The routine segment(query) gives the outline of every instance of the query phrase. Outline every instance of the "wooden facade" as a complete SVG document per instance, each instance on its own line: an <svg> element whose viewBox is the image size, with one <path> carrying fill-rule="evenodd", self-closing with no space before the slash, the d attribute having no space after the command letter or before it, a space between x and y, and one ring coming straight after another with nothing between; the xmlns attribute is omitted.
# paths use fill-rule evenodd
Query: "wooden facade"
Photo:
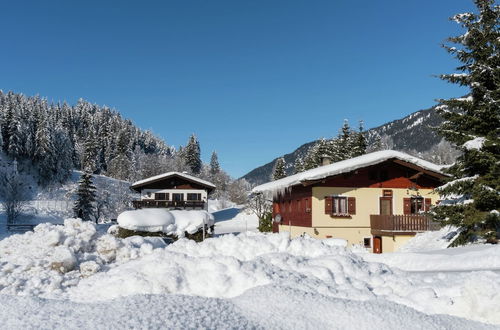
<svg viewBox="0 0 500 330"><path fill-rule="evenodd" d="M435 227L428 218L420 214L430 209L431 199L418 196L418 191L422 189L430 190L440 186L444 175L427 171L415 165L395 159L391 159L380 163L337 175L314 181L305 181L291 187L274 197L273 204L273 219L279 214L282 218L279 223L273 222L273 232L278 232L281 224L283 230L287 230L287 226L308 227L315 227L314 232L319 225L313 225L313 213L317 217L319 212L329 216L332 220L351 219L357 214L357 208L361 208L368 203L378 203L378 214L367 215L366 225L371 229L375 245L375 238L381 235L413 235L418 232L435 229ZM360 189L373 188L378 191L380 195L375 195L375 200L364 200L354 196L315 196L312 190L322 188L345 188L352 192ZM395 197L392 192L404 190L406 195L414 195L418 200L418 205L412 205L415 199L407 197ZM313 198L323 198L324 209L312 209ZM398 205L403 205L399 214L393 214L395 198L402 199L397 201ZM356 225L345 224L346 228L356 229ZM381 241L377 248L382 252ZM340 225L332 223L332 229Z"/></svg>
<svg viewBox="0 0 500 330"><path fill-rule="evenodd" d="M208 194L216 187L211 183L186 174L177 172L171 172L136 182L130 187L141 194L141 198L132 202L135 208L158 208L181 209L207 209L207 202Z"/></svg>

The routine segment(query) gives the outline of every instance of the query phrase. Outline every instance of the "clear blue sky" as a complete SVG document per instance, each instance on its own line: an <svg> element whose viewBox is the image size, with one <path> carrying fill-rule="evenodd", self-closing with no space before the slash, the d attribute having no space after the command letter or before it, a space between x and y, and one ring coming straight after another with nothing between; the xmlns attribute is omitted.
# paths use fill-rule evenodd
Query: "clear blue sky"
<svg viewBox="0 0 500 330"><path fill-rule="evenodd" d="M457 64L440 46L446 37L460 32L456 24L447 20L452 14L473 10L472 0L416 0L242 1L189 0L169 1L87 1L3 1L1 7L0 88L30 95L38 94L54 101L65 100L72 104L80 97L94 103L111 106L142 128L150 129L173 145L185 144L190 134L195 133L200 139L203 159L207 162L213 149L217 150L221 165L235 178L315 138L335 136L345 117L354 125L362 118L369 128L433 105L436 98L463 95L465 91L432 76L453 71Z"/></svg>

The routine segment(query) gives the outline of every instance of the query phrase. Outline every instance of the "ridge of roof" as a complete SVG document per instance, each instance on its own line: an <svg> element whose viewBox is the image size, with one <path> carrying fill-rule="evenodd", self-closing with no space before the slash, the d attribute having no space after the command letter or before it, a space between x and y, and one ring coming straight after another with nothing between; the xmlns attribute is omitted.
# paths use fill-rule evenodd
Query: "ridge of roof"
<svg viewBox="0 0 500 330"><path fill-rule="evenodd" d="M424 160L399 151L391 150L384 150L370 153L353 158L341 161L328 165L323 166L299 173L274 181L270 182L254 187L252 193L258 193L268 191L279 191L301 183L305 181L316 180L323 179L330 176L342 174L361 168L377 164L390 159L398 159L418 166L429 171L442 175L447 175L441 171L443 166L434 164Z"/></svg>
<svg viewBox="0 0 500 330"><path fill-rule="evenodd" d="M131 188L133 188L147 183L156 181L176 175L184 178L188 180L200 183L200 184L214 188L216 188L216 186L212 183L208 181L204 180L201 179L188 174L174 171L170 171L172 172L169 172L158 175L141 180L134 182L131 186Z"/></svg>

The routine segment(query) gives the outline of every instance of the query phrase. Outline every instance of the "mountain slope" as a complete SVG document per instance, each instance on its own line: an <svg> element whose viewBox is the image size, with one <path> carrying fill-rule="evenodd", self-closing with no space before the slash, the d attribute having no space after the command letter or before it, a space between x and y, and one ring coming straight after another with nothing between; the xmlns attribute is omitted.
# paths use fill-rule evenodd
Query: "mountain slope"
<svg viewBox="0 0 500 330"><path fill-rule="evenodd" d="M433 129L433 127L439 126L442 120L433 107L429 109L417 111L405 117L368 130L366 134L368 145L373 145L379 136L383 149L392 149L402 151L425 158L424 154L429 152L441 144L442 138L437 135ZM254 185L261 184L269 181L275 163L277 158L272 161L251 171L242 177ZM286 169L289 175L293 173L295 160L300 157L303 157L307 152L317 141L312 141L302 145L292 152L283 156L287 164Z"/></svg>

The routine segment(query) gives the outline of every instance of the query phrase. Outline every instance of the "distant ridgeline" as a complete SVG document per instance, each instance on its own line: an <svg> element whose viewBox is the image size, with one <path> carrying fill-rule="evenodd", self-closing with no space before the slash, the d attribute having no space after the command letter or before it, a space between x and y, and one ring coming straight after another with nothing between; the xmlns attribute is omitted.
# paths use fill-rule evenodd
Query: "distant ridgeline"
<svg viewBox="0 0 500 330"><path fill-rule="evenodd" d="M442 123L442 119L433 108L417 111L403 118L395 120L374 128L367 130L364 134L366 139L368 152L384 149L392 149L402 151L438 164L451 164L458 155L458 151L454 149L435 132L434 128L438 126ZM317 140L304 144L291 153L284 155L283 157L286 163L286 171L288 175L293 174L296 170L296 164L305 159L311 149L318 145L321 140ZM254 185L261 184L270 181L270 177L278 157L272 161L253 170L242 177Z"/></svg>
<svg viewBox="0 0 500 330"><path fill-rule="evenodd" d="M65 103L51 103L39 96L29 97L11 92L6 93L0 92L0 148L13 159L30 160L38 171L40 183L46 184L67 179L71 169L86 169L94 173L98 173L122 179L133 179L134 170L145 157L167 157L174 158L175 150L150 132L139 129L129 120L123 119L119 113L107 107L95 105L81 99L73 107Z"/></svg>

